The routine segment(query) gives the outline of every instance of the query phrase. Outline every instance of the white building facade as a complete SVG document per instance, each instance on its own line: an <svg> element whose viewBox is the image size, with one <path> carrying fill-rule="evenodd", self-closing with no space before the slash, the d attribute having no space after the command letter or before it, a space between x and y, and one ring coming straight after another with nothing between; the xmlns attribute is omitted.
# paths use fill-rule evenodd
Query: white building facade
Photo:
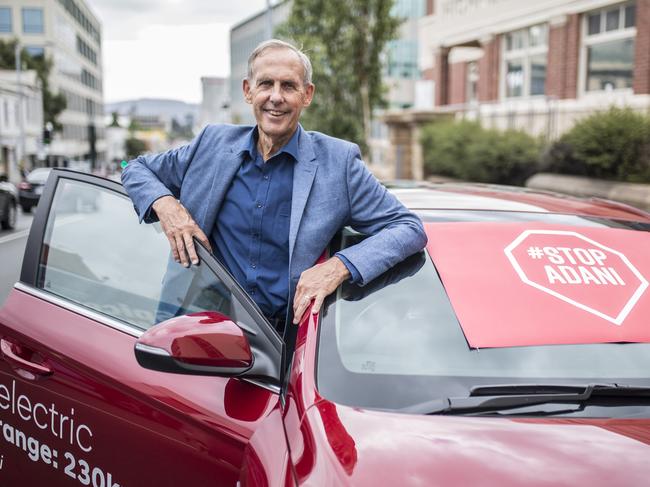
<svg viewBox="0 0 650 487"><path fill-rule="evenodd" d="M33 55L43 55L54 60L49 80L51 91L61 93L66 97L67 107L57 118L64 128L54 134L51 144L45 147L46 165L61 166L72 160L93 160L97 169L105 159L105 125L103 119L103 85L101 43L101 24L84 0L3 0L0 4L0 39L9 40L15 38Z"/></svg>
<svg viewBox="0 0 650 487"><path fill-rule="evenodd" d="M35 165L38 157L43 151L41 138L43 123L43 114L41 88L35 71L20 72L20 81L15 71L0 70L0 175L6 175L10 181L16 184L21 180L21 169L28 170Z"/></svg>
<svg viewBox="0 0 650 487"><path fill-rule="evenodd" d="M199 115L198 125L201 128L207 124L213 124L230 123L230 118L229 79L217 77L201 77L202 91L202 98Z"/></svg>

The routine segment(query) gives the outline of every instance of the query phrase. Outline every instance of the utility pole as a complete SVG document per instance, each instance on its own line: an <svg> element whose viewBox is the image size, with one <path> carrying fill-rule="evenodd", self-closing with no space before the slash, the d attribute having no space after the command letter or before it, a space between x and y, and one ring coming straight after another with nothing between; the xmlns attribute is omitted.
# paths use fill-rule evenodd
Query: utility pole
<svg viewBox="0 0 650 487"><path fill-rule="evenodd" d="M21 78L21 56L22 46L18 40L15 47L15 58L16 78L18 97L18 110L19 134L16 155L16 161L21 168L25 168L23 167L25 152L25 126L24 107L23 90Z"/></svg>

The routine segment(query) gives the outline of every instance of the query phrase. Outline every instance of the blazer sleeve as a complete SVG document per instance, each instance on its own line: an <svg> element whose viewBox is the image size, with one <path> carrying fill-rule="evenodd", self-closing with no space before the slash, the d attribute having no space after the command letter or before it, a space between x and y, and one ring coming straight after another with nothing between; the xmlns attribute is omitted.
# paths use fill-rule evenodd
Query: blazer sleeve
<svg viewBox="0 0 650 487"><path fill-rule="evenodd" d="M142 155L133 160L129 161L121 176L122 183L127 193L133 202L135 210L139 217L140 222L151 223L159 220L151 207L156 200L164 196L170 195L178 199L180 195L180 189L186 172L200 145L207 128L207 125L197 137L188 144L159 154Z"/></svg>
<svg viewBox="0 0 650 487"><path fill-rule="evenodd" d="M358 146L351 147L348 157L347 172L348 195L350 211L350 219L348 223L356 230L370 236L358 244L338 252L352 263L361 276L361 285L366 284L409 256L423 249L427 242L427 237L420 219L410 211L373 176L362 161Z"/></svg>

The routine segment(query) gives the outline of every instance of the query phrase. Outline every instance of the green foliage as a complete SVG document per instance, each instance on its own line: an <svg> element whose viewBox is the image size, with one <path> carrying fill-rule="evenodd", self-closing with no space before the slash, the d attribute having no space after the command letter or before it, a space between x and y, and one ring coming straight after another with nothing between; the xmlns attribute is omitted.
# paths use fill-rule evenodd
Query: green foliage
<svg viewBox="0 0 650 487"><path fill-rule="evenodd" d="M311 59L314 71L313 80L316 87L316 93L311 106L305 111L302 122L307 129L318 130L333 136L353 141L365 149L370 132L371 108L383 106L383 89L381 81L382 67L380 56L387 43L396 37L401 20L390 15L394 0L294 0L290 17L277 33L279 37L289 39L304 50Z"/></svg>
<svg viewBox="0 0 650 487"><path fill-rule="evenodd" d="M119 120L119 116L118 112L114 111L111 114L111 122L109 125L109 127L120 127Z"/></svg>
<svg viewBox="0 0 650 487"><path fill-rule="evenodd" d="M67 107L67 101L63 94L57 93L53 93L49 88L49 76L53 64L51 59L40 56L32 56L23 48L20 53L21 69L35 70L41 84L43 105L44 125L50 122L56 131L61 130L62 126L57 120L58 115ZM15 65L16 61L15 52L17 40L14 39L6 41L0 40L0 69L15 70Z"/></svg>
<svg viewBox="0 0 650 487"><path fill-rule="evenodd" d="M131 137L126 140L125 144L125 148L127 159L133 159L147 151L146 143L140 139L133 137Z"/></svg>
<svg viewBox="0 0 650 487"><path fill-rule="evenodd" d="M608 111L592 115L580 121L548 150L544 158L545 170L556 172L606 179L637 182L650 182L650 117L635 112L629 108L618 108L612 107Z"/></svg>
<svg viewBox="0 0 650 487"><path fill-rule="evenodd" d="M433 122L423 128L421 138L426 174L434 174L471 181L493 183L522 185L528 177L537 171L541 145L540 141L523 132L511 130L503 132L484 128L476 122L464 121L459 122L449 121Z"/></svg>

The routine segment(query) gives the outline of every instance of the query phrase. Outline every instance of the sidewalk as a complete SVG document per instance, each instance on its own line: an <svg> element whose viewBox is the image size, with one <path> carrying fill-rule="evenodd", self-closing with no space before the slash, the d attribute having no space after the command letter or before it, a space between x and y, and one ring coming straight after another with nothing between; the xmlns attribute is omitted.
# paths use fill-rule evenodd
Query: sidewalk
<svg viewBox="0 0 650 487"><path fill-rule="evenodd" d="M575 196L588 197L597 197L617 201L631 205L650 212L650 184L625 183L593 179L584 177L546 173L538 173L527 180L526 187L535 189L555 191Z"/></svg>

